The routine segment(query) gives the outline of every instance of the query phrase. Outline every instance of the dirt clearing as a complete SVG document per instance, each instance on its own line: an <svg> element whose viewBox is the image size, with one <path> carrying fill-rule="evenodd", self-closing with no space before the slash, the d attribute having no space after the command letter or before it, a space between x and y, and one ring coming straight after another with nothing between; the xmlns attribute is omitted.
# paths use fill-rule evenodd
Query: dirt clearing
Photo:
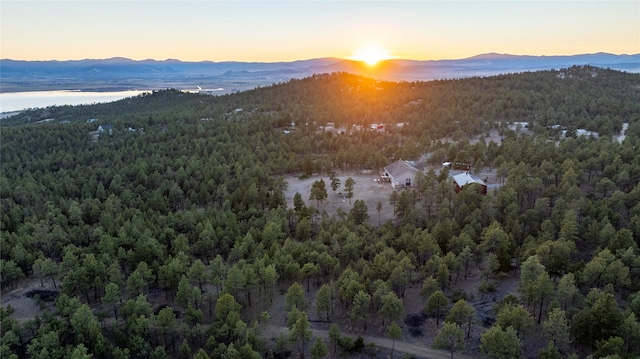
<svg viewBox="0 0 640 359"><path fill-rule="evenodd" d="M364 200L368 210L370 223L376 227L378 224L378 213L376 209L378 201L382 204L382 208L380 212L380 223L384 223L388 220L394 218L393 213L393 207L389 202L389 197L393 190L390 184L377 182L374 180L380 177L376 174L367 175L363 174L339 174L335 176L340 180L340 188L334 193L331 188L331 181L328 176L315 176L305 179L301 179L291 176L285 178L289 184L288 188L285 192L285 197L288 208L293 208L293 199L296 192L300 193L307 206L317 206L321 212L326 210L329 215L335 215L339 208L348 213L353 208L353 203L357 200ZM309 201L312 184L319 179L323 179L326 185L328 197L326 201L321 202L318 207L315 201ZM344 184L350 176L355 182L352 200L344 198Z"/></svg>

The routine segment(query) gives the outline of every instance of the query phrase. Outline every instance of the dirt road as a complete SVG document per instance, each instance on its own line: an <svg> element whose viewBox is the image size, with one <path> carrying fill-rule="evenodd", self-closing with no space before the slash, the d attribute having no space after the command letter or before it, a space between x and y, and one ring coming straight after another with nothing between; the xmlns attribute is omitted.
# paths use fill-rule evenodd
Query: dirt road
<svg viewBox="0 0 640 359"><path fill-rule="evenodd" d="M395 343L395 352L409 354L419 358L432 359L450 359L451 355L449 352L437 350L427 347L397 340ZM391 350L393 343L391 339L373 336L362 336L366 345L372 342L375 346ZM263 329L263 337L268 338L275 338L281 333L288 334L288 328L269 325ZM311 329L313 337L321 337L328 340L328 331L320 329ZM454 358L459 359L471 359L472 357L460 354L454 354ZM355 339L354 335L343 333L342 336L349 336Z"/></svg>

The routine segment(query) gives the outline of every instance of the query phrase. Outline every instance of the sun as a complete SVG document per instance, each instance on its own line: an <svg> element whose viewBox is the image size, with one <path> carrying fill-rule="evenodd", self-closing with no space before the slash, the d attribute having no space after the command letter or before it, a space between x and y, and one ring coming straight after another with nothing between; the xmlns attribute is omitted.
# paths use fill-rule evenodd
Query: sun
<svg viewBox="0 0 640 359"><path fill-rule="evenodd" d="M366 47L368 48L363 48L357 51L354 55L349 58L357 61L362 61L366 63L371 66L375 65L380 61L391 59L392 57L387 50L375 47Z"/></svg>

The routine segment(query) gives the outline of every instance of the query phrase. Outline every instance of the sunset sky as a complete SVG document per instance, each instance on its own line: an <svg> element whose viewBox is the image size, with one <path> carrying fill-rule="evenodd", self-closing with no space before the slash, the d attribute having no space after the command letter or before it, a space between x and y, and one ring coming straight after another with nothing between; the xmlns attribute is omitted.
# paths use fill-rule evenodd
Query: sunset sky
<svg viewBox="0 0 640 359"><path fill-rule="evenodd" d="M328 57L350 58L363 48L372 48L396 58L424 60L437 59L458 59L491 52L525 55L564 55L603 52L622 54L640 53L640 1L478 1L256 1L60 1L10 1L0 0L1 27L0 57L25 60L59 60L120 57L163 60L170 58L186 61L246 61L269 62Z"/></svg>

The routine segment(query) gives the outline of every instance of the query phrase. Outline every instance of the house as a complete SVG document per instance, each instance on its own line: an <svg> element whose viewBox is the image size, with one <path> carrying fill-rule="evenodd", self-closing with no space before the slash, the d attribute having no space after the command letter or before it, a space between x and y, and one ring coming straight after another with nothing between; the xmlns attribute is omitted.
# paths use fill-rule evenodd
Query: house
<svg viewBox="0 0 640 359"><path fill-rule="evenodd" d="M102 124L104 125L99 125L97 131L100 133L106 132L110 135L112 135L113 131L113 127L112 124Z"/></svg>
<svg viewBox="0 0 640 359"><path fill-rule="evenodd" d="M476 184L480 186L481 193L486 194L487 192L487 184L476 176L471 174L467 171L458 174L453 176L453 180L455 184L455 189L456 193L460 192L466 185Z"/></svg>
<svg viewBox="0 0 640 359"><path fill-rule="evenodd" d="M399 160L385 167L382 176L383 179L387 180L391 183L392 187L409 187L413 184L415 184L415 177L419 170L414 166L408 162L403 160Z"/></svg>

